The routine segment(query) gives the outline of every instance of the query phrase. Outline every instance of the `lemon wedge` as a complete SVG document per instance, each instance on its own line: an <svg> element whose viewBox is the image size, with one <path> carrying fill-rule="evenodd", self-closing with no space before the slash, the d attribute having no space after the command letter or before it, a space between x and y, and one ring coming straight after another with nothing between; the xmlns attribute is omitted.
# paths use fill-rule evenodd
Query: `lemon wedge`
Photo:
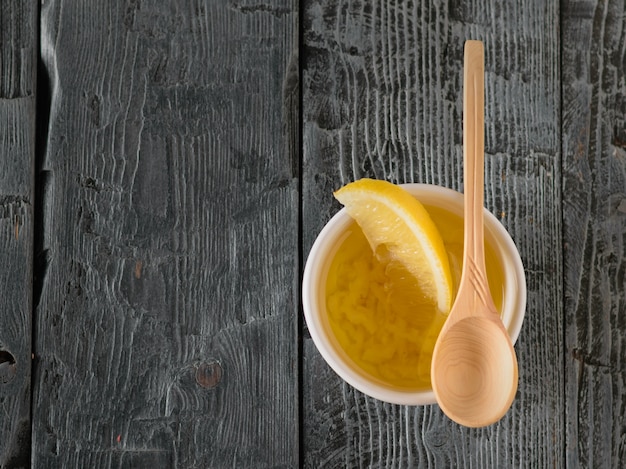
<svg viewBox="0 0 626 469"><path fill-rule="evenodd" d="M384 252L391 259L400 263L409 273L415 277L424 295L434 303L442 313L447 314L450 309L453 297L452 278L448 258L441 235L427 211L419 201L399 186L386 181L364 178L346 185L334 193L337 200L343 204L348 213L362 229L374 253Z"/></svg>

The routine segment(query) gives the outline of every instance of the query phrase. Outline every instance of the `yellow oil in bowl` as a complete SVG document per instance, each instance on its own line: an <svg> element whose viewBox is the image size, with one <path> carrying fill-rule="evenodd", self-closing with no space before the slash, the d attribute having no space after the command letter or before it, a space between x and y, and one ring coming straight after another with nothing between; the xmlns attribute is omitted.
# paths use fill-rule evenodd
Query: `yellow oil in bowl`
<svg viewBox="0 0 626 469"><path fill-rule="evenodd" d="M326 305L332 332L343 350L361 371L385 386L407 390L421 390L431 388L430 377L430 365L435 342L446 318L421 292L418 284L403 266L387 257L383 246L373 253L361 229L354 223L337 251L329 269L326 285ZM461 217L444 209L424 204L442 236L449 260L455 291L460 277L463 245L463 222ZM502 267L496 256L493 248L487 242L485 256L489 284L496 307L501 311L504 282Z"/></svg>

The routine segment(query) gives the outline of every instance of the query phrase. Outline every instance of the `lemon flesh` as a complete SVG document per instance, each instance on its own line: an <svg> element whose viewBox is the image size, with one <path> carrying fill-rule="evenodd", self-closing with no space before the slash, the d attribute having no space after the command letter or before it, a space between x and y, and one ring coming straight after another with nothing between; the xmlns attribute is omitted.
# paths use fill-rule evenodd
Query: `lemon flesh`
<svg viewBox="0 0 626 469"><path fill-rule="evenodd" d="M417 281L423 294L445 315L450 311L453 295L453 283L448 258L441 235L427 211L419 201L399 186L386 181L365 178L348 184L334 193L337 200L343 204L348 213L362 229L373 251L379 256L384 256L401 264Z"/></svg>

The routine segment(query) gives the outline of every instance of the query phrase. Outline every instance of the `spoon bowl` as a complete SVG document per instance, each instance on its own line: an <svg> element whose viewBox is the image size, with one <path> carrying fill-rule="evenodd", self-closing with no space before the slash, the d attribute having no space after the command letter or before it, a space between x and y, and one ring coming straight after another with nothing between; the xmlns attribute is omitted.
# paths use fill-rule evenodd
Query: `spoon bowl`
<svg viewBox="0 0 626 469"><path fill-rule="evenodd" d="M434 390L442 410L460 424L470 427L489 425L500 419L509 408L515 396L518 370L515 354L507 335L502 333L501 323L485 317L474 316L460 320L450 327L444 337L437 345L437 363L432 381Z"/></svg>

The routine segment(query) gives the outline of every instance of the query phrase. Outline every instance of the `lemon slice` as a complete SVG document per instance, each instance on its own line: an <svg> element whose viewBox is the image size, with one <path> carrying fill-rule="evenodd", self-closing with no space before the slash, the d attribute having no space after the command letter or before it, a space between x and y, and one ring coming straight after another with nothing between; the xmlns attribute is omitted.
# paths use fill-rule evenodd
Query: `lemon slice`
<svg viewBox="0 0 626 469"><path fill-rule="evenodd" d="M382 248L390 258L402 264L408 272L416 278L422 291L442 313L447 314L450 309L453 295L452 278L448 258L441 235L425 208L419 201L399 186L385 181L369 179L362 179L346 185L334 193L336 199L344 205L348 213L362 229L373 251L380 252Z"/></svg>

